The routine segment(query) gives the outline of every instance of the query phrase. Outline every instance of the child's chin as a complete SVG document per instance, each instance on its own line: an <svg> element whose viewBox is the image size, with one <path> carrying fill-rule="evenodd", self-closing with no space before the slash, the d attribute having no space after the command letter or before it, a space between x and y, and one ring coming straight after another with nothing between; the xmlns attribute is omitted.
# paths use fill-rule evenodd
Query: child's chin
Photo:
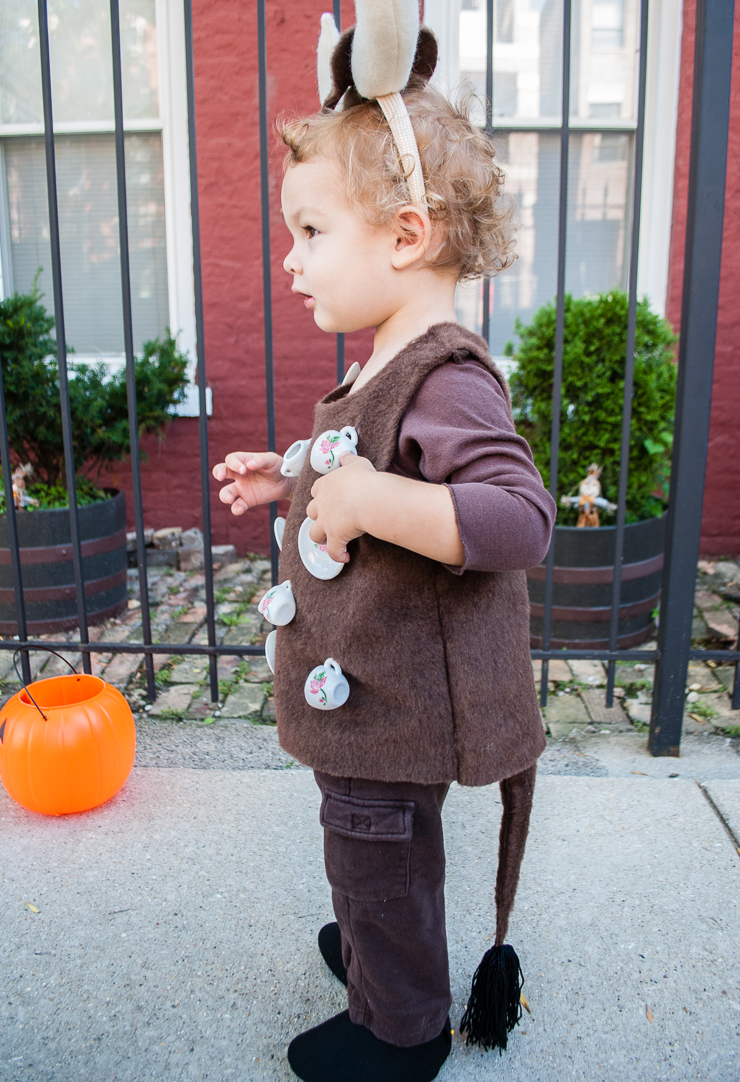
<svg viewBox="0 0 740 1082"><path fill-rule="evenodd" d="M314 320L316 325L323 331L329 333L343 333L345 329L341 322L333 318L326 313L314 311Z"/></svg>

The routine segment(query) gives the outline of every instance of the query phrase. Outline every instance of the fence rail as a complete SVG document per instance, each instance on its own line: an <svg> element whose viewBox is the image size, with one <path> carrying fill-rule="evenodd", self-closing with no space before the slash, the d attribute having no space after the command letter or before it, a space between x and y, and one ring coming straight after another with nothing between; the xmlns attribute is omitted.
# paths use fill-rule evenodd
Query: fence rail
<svg viewBox="0 0 740 1082"><path fill-rule="evenodd" d="M629 257L627 345L625 359L618 504L608 649L556 649L551 646L555 553L554 540L546 558L542 648L532 650L532 658L542 662L541 705L547 705L549 663L554 660L600 660L607 665L606 705L612 706L617 661L651 662L657 664L648 747L654 755L678 755L689 660L740 662L739 650L704 650L691 648L691 629L709 429L712 374L720 268L732 50L733 0L697 0L697 14L688 216L676 415L658 649L617 649L624 546L637 306L637 270L640 223L647 61L648 0L641 0L637 116ZM55 320L70 527L79 627L79 641L36 640L28 638L16 513L13 500L10 455L2 373L0 367L0 443L18 636L0 641L0 650L21 650L23 681L31 681L29 651L44 647L81 653L84 672L90 672L92 653L144 655L148 699L155 699L154 655L207 655L211 701L218 701L218 657L264 655L263 646L218 644L216 632L214 586L211 552L210 478L206 400L206 350L204 333L191 0L184 0L186 73L197 352L200 472L204 556L207 644L152 642L144 532L135 387L122 92L119 0L110 0L119 239L132 481L143 643L89 642L72 444L59 231L47 1L37 0ZM549 488L557 501L563 365L570 125L572 0L563 0L556 321ZM268 450L275 450L275 420L269 202L267 85L268 69L265 0L256 0L266 402L265 407ZM487 0L486 131L493 137L493 0ZM278 550L274 532L276 504L270 507L272 580L278 581ZM490 290L484 282L482 328L487 339L490 320ZM344 377L344 337L336 336L337 382ZM740 708L740 666L735 667L732 708ZM333 0L335 20L341 26L341 0Z"/></svg>

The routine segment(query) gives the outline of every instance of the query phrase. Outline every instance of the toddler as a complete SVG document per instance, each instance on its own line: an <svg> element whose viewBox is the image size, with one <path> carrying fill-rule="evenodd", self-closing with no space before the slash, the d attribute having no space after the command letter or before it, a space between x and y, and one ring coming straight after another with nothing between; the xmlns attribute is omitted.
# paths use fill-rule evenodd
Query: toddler
<svg viewBox="0 0 740 1082"><path fill-rule="evenodd" d="M529 609L524 569L539 563L547 552L555 507L511 418L508 389L481 338L457 324L454 291L459 280L493 275L513 262L513 225L491 143L470 121L469 103L455 107L428 85L435 40L422 29L401 98L413 126L422 174L402 155L384 103L360 93L352 79L352 30L334 48L332 93L321 112L285 125L281 135L288 149L282 193L283 214L293 242L283 266L319 328L332 333L375 327L374 350L357 377L333 390L316 405L313 437L351 425L358 433L357 454L343 453L340 467L320 476L307 459L297 479L282 476L280 455L234 451L213 472L234 515L279 498L292 500L282 542L280 580L291 580L296 616L278 631L275 653L275 699L281 747L315 771L336 922L321 929L318 946L329 967L348 988L348 1010L293 1039L287 1056L303 1082L423 1082L434 1078L449 1053L451 1000L445 926L442 806L451 782L475 786L501 782L504 809L498 874L495 957L479 971L462 1028L485 1046L502 1046L519 1013L519 961L504 941L526 837L537 759L545 745L529 654ZM303 693L307 675L329 656L338 662L350 686L346 703L329 712L312 708ZM299 554L298 531L308 515L311 539L345 567L329 581L313 577Z"/></svg>

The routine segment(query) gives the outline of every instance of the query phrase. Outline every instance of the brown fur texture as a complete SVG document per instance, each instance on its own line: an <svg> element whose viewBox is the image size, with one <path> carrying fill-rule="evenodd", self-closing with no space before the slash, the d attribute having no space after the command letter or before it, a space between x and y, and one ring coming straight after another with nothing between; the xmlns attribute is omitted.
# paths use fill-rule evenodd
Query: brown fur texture
<svg viewBox="0 0 740 1082"><path fill-rule="evenodd" d="M351 53L355 27L351 26L342 33L332 54L331 65L333 83L332 90L323 105L324 110L334 110L344 94L348 94L343 103L345 108L358 104L364 100L355 89L351 67ZM411 74L407 84L407 89L413 89L430 80L435 70L438 56L438 47L435 35L427 27L421 27Z"/></svg>
<svg viewBox="0 0 740 1082"><path fill-rule="evenodd" d="M349 544L350 562L333 581L314 579L301 562L296 541L317 475L307 461L296 485L284 535L279 578L290 579L298 608L293 622L277 630L275 687L278 730L281 746L292 756L315 769L338 776L432 784L456 780L463 785L486 785L518 773L533 765L546 745L529 654L529 605L524 571L490 572L467 571L458 577L436 562L366 534ZM395 456L400 419L427 374L441 363L472 356L490 369L508 395L508 389L480 337L454 323L441 323L408 345L356 394L348 395L349 387L338 387L316 405L313 439L326 430L352 425L359 431L358 453L368 458L378 471L386 471ZM310 671L331 656L340 664L351 686L347 704L327 713L307 705L302 689Z"/></svg>

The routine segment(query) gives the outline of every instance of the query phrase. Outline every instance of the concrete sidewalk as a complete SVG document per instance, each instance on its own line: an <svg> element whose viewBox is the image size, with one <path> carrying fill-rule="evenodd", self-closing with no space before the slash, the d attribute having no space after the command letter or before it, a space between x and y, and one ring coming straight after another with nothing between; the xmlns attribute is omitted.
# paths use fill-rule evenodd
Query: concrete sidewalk
<svg viewBox="0 0 740 1082"><path fill-rule="evenodd" d="M3 924L0 939L0 1079L4 1082L64 1082L291 1079L284 1052L292 1035L344 1008L344 991L323 966L316 945L316 931L333 916L322 864L317 792L309 771L137 769L117 799L86 815L54 820L24 812L0 790ZM526 1014L504 1057L468 1050L457 1036L440 1082L497 1078L499 1082L714 1079L733 1082L740 1077L740 859L722 823L695 781L680 778L543 776L539 777L533 824L509 937L521 955L532 1016ZM497 787L480 790L452 789L445 812L448 859L448 929L455 1001L452 1016L456 1029L472 975L492 932L498 801ZM740 780L703 783L729 823L740 826Z"/></svg>

